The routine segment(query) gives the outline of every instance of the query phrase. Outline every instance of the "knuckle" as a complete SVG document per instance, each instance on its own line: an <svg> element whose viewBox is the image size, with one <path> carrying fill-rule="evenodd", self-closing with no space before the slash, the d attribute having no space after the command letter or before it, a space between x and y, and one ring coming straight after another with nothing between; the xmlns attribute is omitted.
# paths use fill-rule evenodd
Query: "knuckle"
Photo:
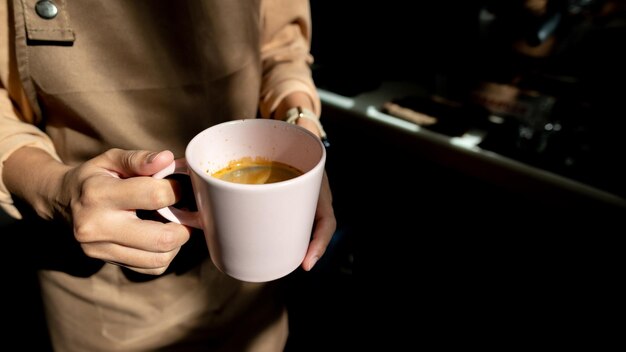
<svg viewBox="0 0 626 352"><path fill-rule="evenodd" d="M153 270L161 270L165 271L170 264L173 259L173 256L168 252L166 253L160 253L154 256L153 257L152 262L150 266L152 271Z"/></svg>
<svg viewBox="0 0 626 352"><path fill-rule="evenodd" d="M101 198L101 194L97 187L92 187L92 185L95 181L91 179L87 179L83 184L80 195L79 202L85 207L94 206L92 205L98 204Z"/></svg>
<svg viewBox="0 0 626 352"><path fill-rule="evenodd" d="M181 246L181 238L179 230L182 226L174 223L167 223L163 228L163 230L157 240L157 247L160 251L167 252L173 251Z"/></svg>
<svg viewBox="0 0 626 352"><path fill-rule="evenodd" d="M123 151L119 148L111 148L107 150L102 154L109 160L114 160L116 159L116 155L120 154Z"/></svg>
<svg viewBox="0 0 626 352"><path fill-rule="evenodd" d="M106 152L105 150L105 155L114 155L120 152L121 150L120 148L112 147L114 148L109 148Z"/></svg>
<svg viewBox="0 0 626 352"><path fill-rule="evenodd" d="M148 197L149 197L151 204L153 204L159 208L171 205L173 204L175 200L171 191L166 187L154 187L149 193Z"/></svg>
<svg viewBox="0 0 626 352"><path fill-rule="evenodd" d="M159 237L157 244L158 249L161 251L170 251L176 248L177 246L177 239L175 234L171 232L167 231L162 234Z"/></svg>
<svg viewBox="0 0 626 352"><path fill-rule="evenodd" d="M95 227L89 222L79 222L74 224L74 234L77 241L81 243L86 243L90 242L94 239L95 235Z"/></svg>
<svg viewBox="0 0 626 352"><path fill-rule="evenodd" d="M99 253L95 250L96 249L92 246L81 244L81 246L82 250L87 257L99 259Z"/></svg>
<svg viewBox="0 0 626 352"><path fill-rule="evenodd" d="M107 187L103 187L102 178L94 175L84 177L80 186L77 200L83 207L87 207L96 205L104 201L109 198L109 191Z"/></svg>

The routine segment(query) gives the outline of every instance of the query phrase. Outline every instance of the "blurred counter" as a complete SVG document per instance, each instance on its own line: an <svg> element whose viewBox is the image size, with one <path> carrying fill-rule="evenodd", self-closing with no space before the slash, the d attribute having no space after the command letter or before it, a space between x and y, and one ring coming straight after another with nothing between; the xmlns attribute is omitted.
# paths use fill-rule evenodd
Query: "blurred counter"
<svg viewBox="0 0 626 352"><path fill-rule="evenodd" d="M398 82L386 82L376 89L349 97L341 95L325 89L318 89L324 106L323 119L341 120L343 123L352 124L358 134L360 130L359 125L365 124L376 130L378 142L386 139L394 143L403 143L404 147L447 168L451 168L468 176L484 180L539 202L553 203L559 207L595 209L599 206L620 212L626 210L626 199L620 195L584 182L511 158L481 147L481 143L488 137L488 131L479 127L470 127L460 135L452 136L440 133L384 112L383 106L389 101L412 94L418 96L427 94L423 89L410 83ZM348 138L345 136L339 136L335 138Z"/></svg>

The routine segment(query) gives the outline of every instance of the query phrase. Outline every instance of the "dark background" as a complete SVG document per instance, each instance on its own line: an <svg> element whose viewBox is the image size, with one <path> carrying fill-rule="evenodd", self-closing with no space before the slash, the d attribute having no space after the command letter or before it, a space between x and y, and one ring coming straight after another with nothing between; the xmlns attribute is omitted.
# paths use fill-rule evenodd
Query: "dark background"
<svg viewBox="0 0 626 352"><path fill-rule="evenodd" d="M616 326L608 320L618 304L619 291L615 281L621 256L619 239L624 233L625 209L565 193L542 193L540 184L481 162L470 162L394 129L331 106L324 106L322 118L330 139L328 172L334 192L337 217L353 259L350 289L330 283L335 300L320 323L328 336L339 335L349 351L369 347L393 350L430 346L459 347L591 346L595 348L616 339ZM513 5L509 8L497 1L454 1L420 2L390 1L371 3L351 1L333 2L313 0L313 27L314 78L320 88L351 98L376 89L385 81L408 81L424 86L428 92L465 103L469 90L482 81L512 84L557 98L557 104L549 121L561 123L564 132L550 136L545 149L515 149L519 120L510 131L495 130L496 140L487 147L500 154L625 197L623 162L625 148L622 144L625 112L622 100L626 58L619 45L626 37L626 18L622 1L614 2L614 13L600 15L604 1L557 1L549 14L562 11L562 21L556 32L559 39L551 56L533 59L510 50L511 41L528 38L541 23L528 22ZM478 16L487 7L497 19L485 25ZM315 347L332 348L333 344L321 337Z"/></svg>
<svg viewBox="0 0 626 352"><path fill-rule="evenodd" d="M486 122L480 127L491 132L481 146L497 153L625 197L626 189L623 180L626 176L621 164L626 147L620 143L626 124L622 85L626 78L626 55L619 44L626 38L626 2L622 0L549 0L546 16L534 18L524 11L521 0L503 2L486 0L478 1L443 0L417 4L394 0L369 4L344 0L340 4L311 0L314 19L313 50L316 59L314 76L319 87L349 97L377 89L384 81L408 81L424 87L429 94L444 97L458 103L468 104L470 94L480 83L487 82L512 85L557 100L544 123L559 124L560 132L537 131L528 140L519 135L529 122L510 119L497 126ZM556 40L551 54L541 57L530 56L513 49L513 42L522 41L534 48L538 29L557 13L561 19L553 33Z"/></svg>

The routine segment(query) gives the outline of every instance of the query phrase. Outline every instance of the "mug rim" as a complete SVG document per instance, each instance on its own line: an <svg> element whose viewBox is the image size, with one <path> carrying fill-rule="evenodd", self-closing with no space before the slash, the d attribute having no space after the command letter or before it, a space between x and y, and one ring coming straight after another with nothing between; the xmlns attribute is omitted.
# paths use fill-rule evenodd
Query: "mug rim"
<svg viewBox="0 0 626 352"><path fill-rule="evenodd" d="M279 187L283 187L289 184L302 182L315 175L320 168L325 168L326 156L326 148L320 138L310 131L302 127L282 120L278 120L262 118L241 118L243 119L230 120L208 127L193 137L188 144L185 151L185 156L187 164L190 170L197 175L208 182L214 183L223 187L239 189L265 189ZM320 157L313 167L294 178L278 182L261 184L245 184L226 181L213 176L209 173L199 169L198 165L194 164L189 156L194 145L214 128L222 127L229 125L240 124L240 123L263 124L272 124L282 125L287 128L295 129L313 139L315 143L320 149Z"/></svg>

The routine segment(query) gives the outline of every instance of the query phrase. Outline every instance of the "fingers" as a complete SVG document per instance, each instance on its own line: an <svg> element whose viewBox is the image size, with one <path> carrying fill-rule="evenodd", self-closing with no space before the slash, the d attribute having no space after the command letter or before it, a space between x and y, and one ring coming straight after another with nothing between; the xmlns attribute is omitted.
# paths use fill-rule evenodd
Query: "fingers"
<svg viewBox="0 0 626 352"><path fill-rule="evenodd" d="M324 174L321 187L316 213L315 227L312 240L309 245L306 256L302 264L303 270L310 271L319 259L324 253L336 230L337 224L332 204L332 195L326 173Z"/></svg>
<svg viewBox="0 0 626 352"><path fill-rule="evenodd" d="M117 265L122 266L137 272L154 275L159 275L165 272L179 251L180 247L170 252L162 253L157 253L147 252L131 248L116 246L109 243L101 243L101 245L95 244L91 247L93 251L101 253L100 259Z"/></svg>
<svg viewBox="0 0 626 352"><path fill-rule="evenodd" d="M101 243L92 245L90 250L95 252L103 254L99 256L101 260L119 265L140 273L155 275L159 275L165 272L181 248L179 247L170 252L158 253L147 252L131 248L119 246L115 246L109 243Z"/></svg>
<svg viewBox="0 0 626 352"><path fill-rule="evenodd" d="M316 124L312 121L309 119L301 118L299 119L298 119L296 124L308 130L320 138L321 132Z"/></svg>
<svg viewBox="0 0 626 352"><path fill-rule="evenodd" d="M157 152L153 152L142 150L123 150L113 148L104 153L103 158L98 160L99 166L116 173L119 177L124 178L135 176L150 176L166 167L174 160L174 156L172 152L168 150Z"/></svg>
<svg viewBox="0 0 626 352"><path fill-rule="evenodd" d="M112 149L86 163L84 167L76 169L75 178L69 178L68 187L79 188L73 193L77 198L72 203L86 207L91 206L107 207L113 209L136 209L153 210L174 204L179 200L181 191L179 183L171 179L155 179L150 176L166 167L172 163L174 156L170 151L153 152L147 151L127 151L119 149Z"/></svg>
<svg viewBox="0 0 626 352"><path fill-rule="evenodd" d="M316 225L312 241L310 243L304 260L302 264L303 270L310 271L325 252L336 229L336 221L334 217L326 217L316 222Z"/></svg>
<svg viewBox="0 0 626 352"><path fill-rule="evenodd" d="M172 223L163 223L156 221L139 219L131 210L125 213L111 213L107 216L103 216L98 222L93 220L84 223L76 222L74 229L75 237L84 247L94 244L105 242L124 247L137 249L148 252L157 253L168 253L181 246L189 240L191 229L183 225ZM104 259L99 253L89 252L88 255Z"/></svg>
<svg viewBox="0 0 626 352"><path fill-rule="evenodd" d="M93 183L102 182L98 186L90 187L86 187L82 197L85 201L94 204L105 204L109 207L115 209L131 209L154 210L169 206L180 200L182 191L179 182L172 179L157 179L148 176L144 177L134 177L121 180L109 177L103 177L98 180L92 180ZM89 194L85 194L88 190Z"/></svg>
<svg viewBox="0 0 626 352"><path fill-rule="evenodd" d="M159 274L165 271L177 254L182 246L189 240L192 231L185 226L173 223L164 223L148 220L142 220L132 215L133 212L129 211L125 219L104 219L100 224L93 222L75 228L75 235L86 255L90 257L99 259L117 264L139 272L150 274ZM116 217L122 217L118 213Z"/></svg>
<svg viewBox="0 0 626 352"><path fill-rule="evenodd" d="M109 261L109 263L124 267L126 268L134 271L141 274L152 275L160 275L164 273L167 269L169 267L155 268L151 269L134 267L132 266L121 264L113 261Z"/></svg>

